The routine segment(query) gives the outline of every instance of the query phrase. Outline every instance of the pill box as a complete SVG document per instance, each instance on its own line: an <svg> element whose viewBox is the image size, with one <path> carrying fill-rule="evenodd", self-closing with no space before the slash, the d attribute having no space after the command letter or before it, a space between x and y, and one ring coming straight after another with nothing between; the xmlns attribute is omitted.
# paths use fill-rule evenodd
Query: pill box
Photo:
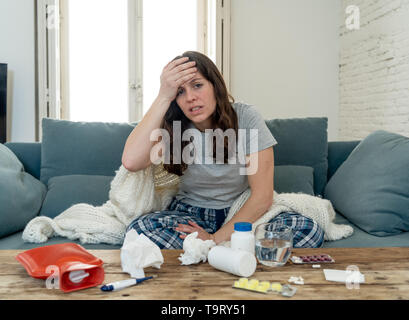
<svg viewBox="0 0 409 320"><path fill-rule="evenodd" d="M256 279L252 279L250 280L246 278L240 278L239 280L234 282L233 287L234 288L242 289L261 293L267 293L271 288L270 282L266 281L260 281Z"/></svg>
<svg viewBox="0 0 409 320"><path fill-rule="evenodd" d="M295 264L309 264L334 263L335 261L332 257L327 254L322 254L320 255L307 255L297 256L293 256L289 259Z"/></svg>
<svg viewBox="0 0 409 320"><path fill-rule="evenodd" d="M283 285L283 287L280 283L274 282L270 283L269 281L260 281L256 279L240 278L239 280L234 282L233 287L237 289L241 289L254 292L266 294L271 293L275 293L280 294L287 297L290 297L295 294L296 289L288 285Z"/></svg>

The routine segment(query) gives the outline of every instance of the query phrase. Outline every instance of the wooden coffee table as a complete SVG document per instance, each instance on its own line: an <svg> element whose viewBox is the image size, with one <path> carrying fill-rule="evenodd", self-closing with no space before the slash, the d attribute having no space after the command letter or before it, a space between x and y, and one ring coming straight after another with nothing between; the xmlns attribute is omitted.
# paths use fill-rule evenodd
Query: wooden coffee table
<svg viewBox="0 0 409 320"><path fill-rule="evenodd" d="M409 248L325 248L323 249L294 249L292 253L296 255L319 254L329 254L335 259L335 263L329 265L321 264L321 269L315 269L310 265L295 265L289 262L284 266L279 268L271 268L258 264L255 274L250 278L286 284L291 276L303 276L305 285L295 285L298 289L296 294L292 298L287 298L273 293L265 294L246 291L232 288L233 283L240 277L231 274L216 270L207 263L186 266L182 266L178 258L183 250L163 250L164 262L159 270L152 267L144 269L147 276L157 274L158 278L146 281L140 285L113 292L102 292L99 287L90 288L69 293L65 293L57 289L47 289L44 280L31 278L14 257L24 250L0 250L0 300L59 299L72 299L79 300L92 299L179 300L285 300L289 299L295 300L302 299L306 300L375 299L389 300L404 299L409 299ZM366 283L360 285L358 289L348 289L345 284L326 281L323 272L323 268L343 270L352 265L356 265L365 276ZM128 274L121 272L120 250L88 250L93 254L104 261L105 279L104 283L112 282L129 278Z"/></svg>

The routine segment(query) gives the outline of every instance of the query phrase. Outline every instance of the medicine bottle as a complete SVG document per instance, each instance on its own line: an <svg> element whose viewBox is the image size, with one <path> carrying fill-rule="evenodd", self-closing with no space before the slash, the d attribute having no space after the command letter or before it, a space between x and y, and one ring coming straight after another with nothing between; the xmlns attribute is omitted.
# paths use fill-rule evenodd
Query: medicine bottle
<svg viewBox="0 0 409 320"><path fill-rule="evenodd" d="M214 247L209 251L208 256L208 260L209 264L215 268L226 272L231 273L240 277L249 277L254 274L257 266L257 262L256 257L252 254L246 251L242 250L237 250L219 245Z"/></svg>
<svg viewBox="0 0 409 320"><path fill-rule="evenodd" d="M252 231L252 224L248 222L238 222L234 224L234 231L231 237L231 249L242 250L247 251L255 255L255 237Z"/></svg>

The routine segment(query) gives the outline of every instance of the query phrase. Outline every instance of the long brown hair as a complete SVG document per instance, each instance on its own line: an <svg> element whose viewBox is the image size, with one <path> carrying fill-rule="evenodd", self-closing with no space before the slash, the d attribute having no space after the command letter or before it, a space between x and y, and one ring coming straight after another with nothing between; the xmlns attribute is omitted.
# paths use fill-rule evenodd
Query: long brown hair
<svg viewBox="0 0 409 320"><path fill-rule="evenodd" d="M234 130L237 138L238 128L238 120L237 115L232 106L234 99L228 92L226 85L222 76L215 64L205 55L199 52L191 51L187 51L172 60L184 57L189 57L189 61L195 61L197 70L207 80L212 83L214 91L216 103L216 108L212 116L212 123L213 129L219 128L224 131L230 128ZM181 164L173 163L173 149L179 149L179 146L173 146L173 121L181 121L181 134L187 129L191 121L187 118L177 103L175 98L171 104L164 117L160 127L168 131L170 139L169 143L170 147L170 163L162 165L166 171L181 176L188 166L181 158ZM224 163L228 163L229 151L227 137L224 137ZM180 153L191 141L182 141L181 140ZM216 143L213 143L213 155L216 155Z"/></svg>

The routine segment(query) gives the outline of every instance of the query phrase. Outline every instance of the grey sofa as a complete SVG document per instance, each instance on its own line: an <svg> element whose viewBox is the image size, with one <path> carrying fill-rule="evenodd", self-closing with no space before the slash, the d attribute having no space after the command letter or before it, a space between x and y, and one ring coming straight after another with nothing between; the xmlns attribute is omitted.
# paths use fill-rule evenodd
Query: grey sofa
<svg viewBox="0 0 409 320"><path fill-rule="evenodd" d="M101 205L108 200L109 184L120 164L121 152L127 136L136 124L122 124L76 123L61 120L43 119L43 143L33 143L11 142L5 144L20 160L26 172L46 186L47 194L40 210L33 214L53 217L75 203L84 202L96 205ZM299 119L267 120L266 124L278 141L275 151L276 176L275 187L278 192L305 192L324 197L325 186L339 168L359 143L359 141L327 142L327 118L305 118ZM409 232L383 237L371 235L350 222L338 211L335 223L352 225L354 231L353 235L345 239L325 242L324 247L400 247L409 245ZM23 242L21 237L24 225L18 231L0 238L0 249L28 249L45 245L67 242L79 242L56 236L45 243L36 244ZM120 248L120 245L98 244L81 244L88 249L111 249ZM312 176L300 180L303 171L298 170L309 167ZM98 153L98 157L93 158L89 155ZM117 134L116 139L111 138Z"/></svg>

